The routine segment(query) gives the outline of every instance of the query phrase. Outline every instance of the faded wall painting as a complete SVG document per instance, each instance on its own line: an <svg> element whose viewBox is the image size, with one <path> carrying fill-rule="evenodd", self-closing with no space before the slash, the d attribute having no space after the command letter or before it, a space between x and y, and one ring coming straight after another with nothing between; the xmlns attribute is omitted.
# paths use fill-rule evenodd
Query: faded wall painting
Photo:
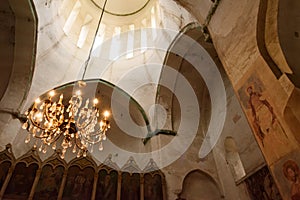
<svg viewBox="0 0 300 200"><path fill-rule="evenodd" d="M35 177L38 166L37 164L32 164L27 167L25 163L21 162L23 163L18 163L15 168L13 174L7 187L3 199L27 199L29 196Z"/></svg>
<svg viewBox="0 0 300 200"><path fill-rule="evenodd" d="M282 200L281 196L275 183L267 167L268 166L265 166L254 174L245 180L250 198L253 200Z"/></svg>
<svg viewBox="0 0 300 200"><path fill-rule="evenodd" d="M109 173L104 169L102 170L100 170L98 176L98 180L96 194L96 200L103 200L101 199L110 200L116 200L117 198L118 174L116 171L112 171Z"/></svg>
<svg viewBox="0 0 300 200"><path fill-rule="evenodd" d="M300 152L298 151L294 151L283 158L270 167L273 172L275 175L277 184L282 194L283 199L294 200L300 200L300 172L299 168L300 164Z"/></svg>
<svg viewBox="0 0 300 200"><path fill-rule="evenodd" d="M162 183L161 176L157 174L153 176L149 175L151 174L146 174L144 177L144 200L163 200L162 185Z"/></svg>
<svg viewBox="0 0 300 200"><path fill-rule="evenodd" d="M0 161L0 183L4 192L0 194L0 199L12 200L16 199L51 200L57 199L70 200L82 200L95 198L97 200L166 200L165 189L165 176L160 170L148 172L152 169L156 166L150 159L150 164L144 170L139 173L130 173L121 171L117 171L110 167L102 164L98 167L91 158L76 158L68 164L59 158L57 152L48 160L42 163L36 154L35 150L31 150L24 155L22 161L15 161L13 154ZM97 181L93 182L95 177L97 177ZM0 153L6 153L7 149ZM16 166L11 170L11 166ZM6 180L9 184L4 184Z"/></svg>
<svg viewBox="0 0 300 200"><path fill-rule="evenodd" d="M238 91L239 97L248 119L251 127L265 157L268 163L272 163L290 151L290 148L288 148L289 142L288 137L279 120L277 115L264 86L261 80L260 81L258 77L254 72L251 76Z"/></svg>
<svg viewBox="0 0 300 200"><path fill-rule="evenodd" d="M89 167L87 167L82 170L77 166L73 166L68 169L68 172L66 184L64 188L63 197L64 200L77 200L90 199L92 194L93 185L94 173L94 169Z"/></svg>
<svg viewBox="0 0 300 200"><path fill-rule="evenodd" d="M34 197L35 200L53 200L57 199L64 171L64 167L60 166L57 167L53 169L52 165L47 165L43 167L42 172L40 176L38 184L35 190Z"/></svg>
<svg viewBox="0 0 300 200"><path fill-rule="evenodd" d="M140 200L140 175L136 173L135 173L131 175L127 172L122 174L121 193L121 200Z"/></svg>

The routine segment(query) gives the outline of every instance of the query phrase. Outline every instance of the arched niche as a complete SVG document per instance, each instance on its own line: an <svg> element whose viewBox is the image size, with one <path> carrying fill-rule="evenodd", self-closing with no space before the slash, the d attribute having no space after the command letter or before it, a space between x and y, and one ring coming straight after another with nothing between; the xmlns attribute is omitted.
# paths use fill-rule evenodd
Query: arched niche
<svg viewBox="0 0 300 200"><path fill-rule="evenodd" d="M118 185L119 173L115 170L104 165L103 165L99 167L97 184L96 191L96 199L102 199L113 200L117 199L118 191Z"/></svg>
<svg viewBox="0 0 300 200"><path fill-rule="evenodd" d="M164 180L160 173L148 173L143 176L144 182L144 200L164 200L163 181Z"/></svg>
<svg viewBox="0 0 300 200"><path fill-rule="evenodd" d="M183 184L182 191L180 194L180 198L184 199L193 200L208 200L206 199L213 200L217 200L222 199L222 196L220 191L218 185L212 177L200 170L194 170L187 174L184 179Z"/></svg>
<svg viewBox="0 0 300 200"><path fill-rule="evenodd" d="M226 157L227 164L228 164L231 171L233 177L236 182L237 182L243 178L246 174L241 160L236 142L233 137L226 137L224 143L225 150L226 154L225 153Z"/></svg>

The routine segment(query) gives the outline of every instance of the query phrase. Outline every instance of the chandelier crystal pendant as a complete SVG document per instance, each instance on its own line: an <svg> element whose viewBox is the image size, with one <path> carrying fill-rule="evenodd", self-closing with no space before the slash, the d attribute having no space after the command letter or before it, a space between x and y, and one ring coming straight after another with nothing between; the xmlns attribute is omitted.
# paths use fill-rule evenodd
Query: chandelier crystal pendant
<svg viewBox="0 0 300 200"><path fill-rule="evenodd" d="M47 146L52 145L52 149L56 149L58 140L61 142L62 150L61 156L63 159L68 148L73 148L72 152L77 153L77 157L86 156L89 146L99 143L99 151L103 150L102 140L106 140L106 132L110 127L110 123L108 119L110 112L105 110L100 116L98 105L99 101L96 97L91 103L89 97L84 101L80 90L77 90L70 99L66 108L63 103L63 94L60 95L58 101L53 100L56 95L54 89L48 93L48 98L42 101L40 98L36 99L33 105L25 114L27 117L27 121L23 124L22 128L27 129L29 133L24 143L29 143L31 137L38 138L42 141L38 150L47 153Z"/></svg>

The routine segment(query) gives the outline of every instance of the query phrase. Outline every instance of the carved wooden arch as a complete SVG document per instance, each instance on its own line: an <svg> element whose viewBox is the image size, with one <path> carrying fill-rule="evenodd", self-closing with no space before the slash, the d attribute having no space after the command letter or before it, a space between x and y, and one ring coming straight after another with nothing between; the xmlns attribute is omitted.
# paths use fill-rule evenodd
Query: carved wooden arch
<svg viewBox="0 0 300 200"><path fill-rule="evenodd" d="M121 169L122 172L128 172L131 176L134 173L142 173L142 171L137 164L132 156L130 156L128 160Z"/></svg>
<svg viewBox="0 0 300 200"><path fill-rule="evenodd" d="M33 148L31 149L26 153L16 160L15 166L16 165L20 163L25 163L26 167L28 167L30 165L35 163L36 164L39 166L40 169L42 162L39 156L37 150L36 152L36 148Z"/></svg>
<svg viewBox="0 0 300 200"><path fill-rule="evenodd" d="M91 194L91 199L94 199L96 182L97 180L97 165L90 155L85 156L87 157L81 157L77 158L77 157L73 159L68 163L64 173L63 178L60 189L58 197L58 199L61 199L67 197L69 195L71 195L69 190L70 186L70 184L69 186L70 181L68 177L70 174L72 167L76 167L79 168L80 171L84 171L85 169L89 168L93 170L93 178L92 182L89 182L92 184ZM82 183L85 184L87 183ZM84 197L79 197L82 198Z"/></svg>
<svg viewBox="0 0 300 200"><path fill-rule="evenodd" d="M61 158L58 151L57 151L44 161L41 164L38 176L39 179L38 179L36 184L41 185L40 181L44 182L43 181L43 174L44 169L46 166L50 166L51 169L54 170L60 167L62 167L63 174L61 176L61 180L57 195L59 196L60 193L63 188L63 176L66 172L67 164L65 160L61 159ZM35 187L37 186L35 185L33 194L32 198L37 199L38 199L40 194L45 193L44 191L42 192L38 190L40 189ZM36 195L38 196L35 196Z"/></svg>
<svg viewBox="0 0 300 200"><path fill-rule="evenodd" d="M65 168L67 168L67 164L66 161L59 156L59 152L56 152L54 153L48 158L44 161L43 162L41 168L42 168L47 165L48 165L52 166L53 170L55 167L61 166Z"/></svg>
<svg viewBox="0 0 300 200"><path fill-rule="evenodd" d="M77 157L73 159L68 163L67 168L68 169L73 166L77 166L82 170L87 167L93 168L96 173L97 169L97 165L95 161L94 162L93 158L88 155L85 157L81 157L77 158Z"/></svg>
<svg viewBox="0 0 300 200"><path fill-rule="evenodd" d="M104 186L105 179L106 177L101 181L100 176L101 171L107 172L105 176L109 175L108 176L110 177L108 182L111 188L110 187L110 192L116 192L115 196L109 198L113 198L118 200L120 199L121 185L121 171L119 167L116 163L112 161L112 156L110 153L103 163L98 166L97 173L95 177L97 179L96 184L94 187L95 195L95 199L97 199L106 198L100 195L104 193L101 193L102 190L102 192L106 189L102 189L106 186ZM117 178L116 180L114 176L113 178L113 173L115 172L117 176ZM98 191L100 189L100 194Z"/></svg>
<svg viewBox="0 0 300 200"><path fill-rule="evenodd" d="M16 173L16 168L18 165L19 164L24 164L26 168L30 167L32 165L36 165L37 167L35 173L32 178L33 180L31 184L32 184L28 191L29 195L27 198L30 199L32 199L34 192L36 186L39 179L41 168L41 164L42 162L37 152L36 153L36 148L33 148L29 150L29 151L13 162L13 163L8 174L7 180L7 185L1 189L3 189L3 194L1 190L1 198L6 196L3 195L6 195L6 190L9 190L11 180L12 180L14 173ZM25 178L27 179L30 177L29 176ZM26 179L24 178L23 178L24 180Z"/></svg>
<svg viewBox="0 0 300 200"><path fill-rule="evenodd" d="M219 192L220 196L220 198L224 198L224 194L218 181L211 175L210 174L210 173L204 170L200 169L195 169L191 171L190 171L185 175L183 180L182 181L182 186L181 191L178 195L179 199L180 199L183 192L184 188L183 189L184 182L189 175L193 173L198 172L201 174L205 175L216 187L216 188Z"/></svg>
<svg viewBox="0 0 300 200"><path fill-rule="evenodd" d="M153 159L151 158L148 163L143 170L143 173L141 175L143 191L143 195L145 198L145 193L144 195L145 189L145 176L149 175L153 178L155 178L156 175L160 177L161 185L162 198L165 200L167 199L167 193L166 195L167 187L165 176L164 174L159 168Z"/></svg>
<svg viewBox="0 0 300 200"><path fill-rule="evenodd" d="M2 163L7 161L11 162L11 164L15 163L15 159L16 160L12 151L12 147L11 144L7 144L5 150L1 151L0 154L0 164L2 164Z"/></svg>

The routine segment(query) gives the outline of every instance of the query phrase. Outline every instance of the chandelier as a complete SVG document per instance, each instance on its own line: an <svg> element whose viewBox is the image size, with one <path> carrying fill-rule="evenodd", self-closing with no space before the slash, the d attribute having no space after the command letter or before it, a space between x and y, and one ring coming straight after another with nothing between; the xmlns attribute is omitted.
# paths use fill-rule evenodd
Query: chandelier
<svg viewBox="0 0 300 200"><path fill-rule="evenodd" d="M48 146L52 146L52 150L57 148L57 143L60 143L62 148L61 157L63 159L68 148L73 148L72 152L77 154L77 157L83 156L85 157L90 146L99 143L99 151L103 150L103 146L102 141L106 139L106 131L110 128L110 124L108 118L111 113L107 110L100 113L99 99L95 98L91 100L82 96L82 91L78 89L71 96L68 101L64 99L64 94L56 94L56 90L52 90L47 93L46 97L43 95L36 99L33 105L25 113L27 120L22 126L22 128L28 130L29 133L25 140L25 143L29 143L31 138L36 138L35 148L40 140L39 151L46 153ZM81 81L78 81L78 85L82 87L86 85L83 80L90 58L103 15L107 1L105 0L100 17L93 42L87 59ZM93 151L93 147L91 147L91 151Z"/></svg>
<svg viewBox="0 0 300 200"><path fill-rule="evenodd" d="M106 110L100 113L98 105L99 101L96 97L91 103L89 98L84 100L79 89L77 90L68 101L68 106L65 108L63 101L63 94L56 95L56 91L52 90L47 94L48 98L42 100L39 98L36 99L33 105L25 114L27 117L27 121L23 124L22 128L28 130L29 134L26 138L25 143L29 143L31 137L39 138L41 142L39 150L46 154L48 146L52 145L52 149L57 149L57 142L61 139L62 152L61 156L63 159L68 148L73 148L72 152L77 153L77 157L86 156L89 146L99 143L99 151L103 150L103 146L102 141L106 139L106 132L111 127L108 119L110 112ZM57 101L53 100L58 97L59 96Z"/></svg>

